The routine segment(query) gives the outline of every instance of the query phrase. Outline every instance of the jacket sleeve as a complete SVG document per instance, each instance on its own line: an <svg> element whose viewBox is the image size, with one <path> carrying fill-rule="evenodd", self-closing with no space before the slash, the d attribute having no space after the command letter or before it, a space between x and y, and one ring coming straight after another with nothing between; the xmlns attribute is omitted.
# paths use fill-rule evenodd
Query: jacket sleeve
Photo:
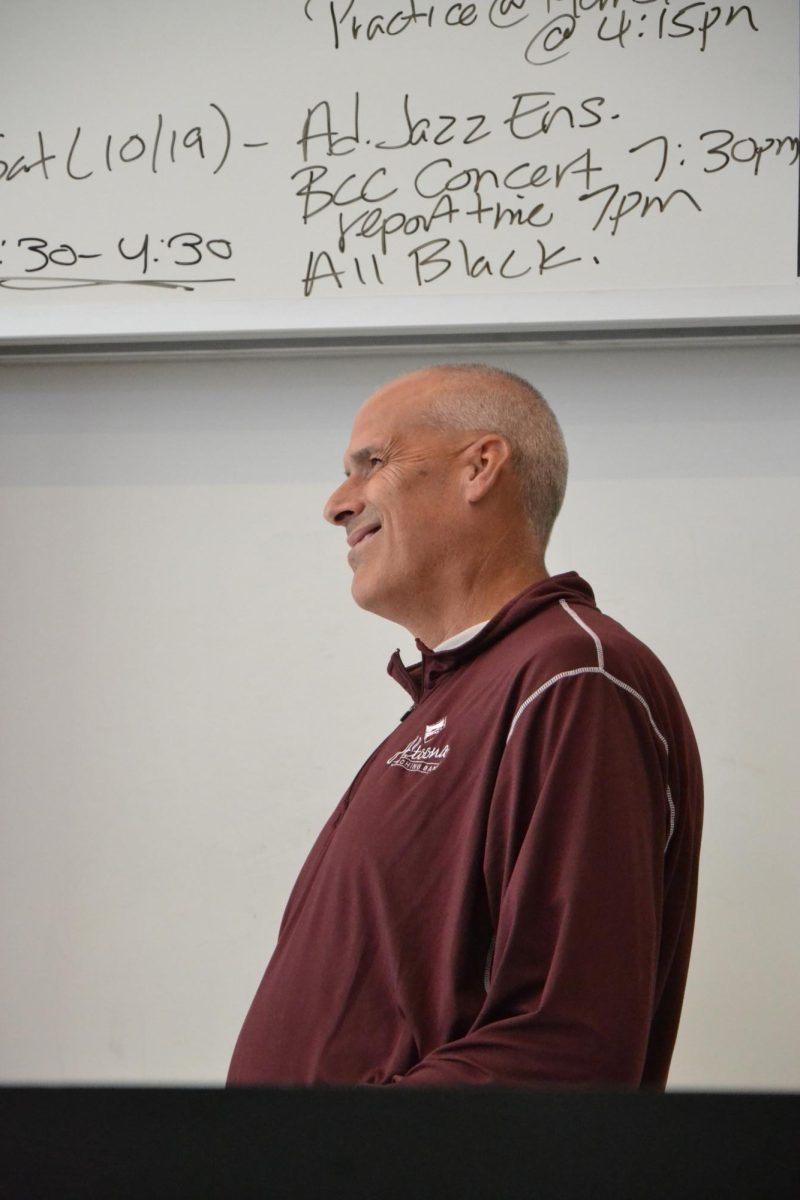
<svg viewBox="0 0 800 1200"><path fill-rule="evenodd" d="M405 1074L390 1081L398 1085L494 1083L584 1086L640 1084L654 1005L662 907L665 845L669 824L667 756L642 702L602 674L587 672L560 679L522 712L504 749L489 812L483 874L495 938L487 963L486 1000L471 1028L462 1036L434 1049Z"/></svg>

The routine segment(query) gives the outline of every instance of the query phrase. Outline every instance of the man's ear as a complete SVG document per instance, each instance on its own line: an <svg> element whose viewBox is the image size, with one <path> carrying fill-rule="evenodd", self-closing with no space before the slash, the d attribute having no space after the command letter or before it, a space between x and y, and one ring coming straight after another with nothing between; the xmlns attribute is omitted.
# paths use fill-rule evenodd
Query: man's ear
<svg viewBox="0 0 800 1200"><path fill-rule="evenodd" d="M511 449L508 442L501 434L488 433L483 435L470 446L466 455L466 466L464 482L464 495L469 503L477 503L484 499L496 486L501 475L510 463L511 457Z"/></svg>

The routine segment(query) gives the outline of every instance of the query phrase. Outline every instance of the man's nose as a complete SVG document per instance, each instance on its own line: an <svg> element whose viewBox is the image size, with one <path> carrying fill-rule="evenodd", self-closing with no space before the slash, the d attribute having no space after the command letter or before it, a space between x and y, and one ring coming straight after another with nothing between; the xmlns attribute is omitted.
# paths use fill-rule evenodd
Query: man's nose
<svg viewBox="0 0 800 1200"><path fill-rule="evenodd" d="M357 515L363 510L364 504L357 493L357 486L352 478L344 481L331 495L325 505L323 511L324 518L333 525L342 525L349 516Z"/></svg>

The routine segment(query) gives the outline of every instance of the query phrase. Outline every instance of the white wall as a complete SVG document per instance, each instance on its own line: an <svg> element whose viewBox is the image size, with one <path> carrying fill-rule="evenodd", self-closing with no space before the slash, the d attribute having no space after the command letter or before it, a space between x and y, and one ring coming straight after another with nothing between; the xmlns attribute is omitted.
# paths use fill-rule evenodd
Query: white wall
<svg viewBox="0 0 800 1200"><path fill-rule="evenodd" d="M406 707L404 695L383 673L390 651L411 644L405 632L360 612L350 601L342 535L322 524L319 511L339 473L353 409L380 381L430 360L399 356L6 366L0 372L0 635L3 644L0 683L0 1080L7 1081L220 1082L247 1006L271 950L284 901L307 848L356 768ZM572 455L572 484L550 556L550 571L577 568L594 584L599 604L651 644L673 673L695 724L707 776L707 811L695 951L672 1077L672 1087L800 1088L798 897L799 824L794 746L800 665L795 627L800 583L795 518L800 506L797 406L800 346L536 352L492 357L537 382L560 414Z"/></svg>

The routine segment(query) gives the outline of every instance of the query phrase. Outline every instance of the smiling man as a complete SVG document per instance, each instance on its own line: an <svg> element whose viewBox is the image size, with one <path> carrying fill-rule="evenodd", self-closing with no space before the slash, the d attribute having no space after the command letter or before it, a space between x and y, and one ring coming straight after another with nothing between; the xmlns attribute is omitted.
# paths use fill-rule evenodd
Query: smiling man
<svg viewBox="0 0 800 1200"><path fill-rule="evenodd" d="M566 451L556 419L539 393L519 377L476 364L417 371L371 396L357 415L344 461L345 479L326 504L325 517L346 532L353 598L359 605L408 629L416 637L421 661L407 668L396 652L388 668L414 705L361 769L322 831L292 891L275 950L237 1041L228 1083L295 1084L665 1086L678 1025L692 941L702 812L702 778L695 740L673 682L650 650L597 608L590 586L575 573L549 577L543 556L566 486Z"/></svg>

